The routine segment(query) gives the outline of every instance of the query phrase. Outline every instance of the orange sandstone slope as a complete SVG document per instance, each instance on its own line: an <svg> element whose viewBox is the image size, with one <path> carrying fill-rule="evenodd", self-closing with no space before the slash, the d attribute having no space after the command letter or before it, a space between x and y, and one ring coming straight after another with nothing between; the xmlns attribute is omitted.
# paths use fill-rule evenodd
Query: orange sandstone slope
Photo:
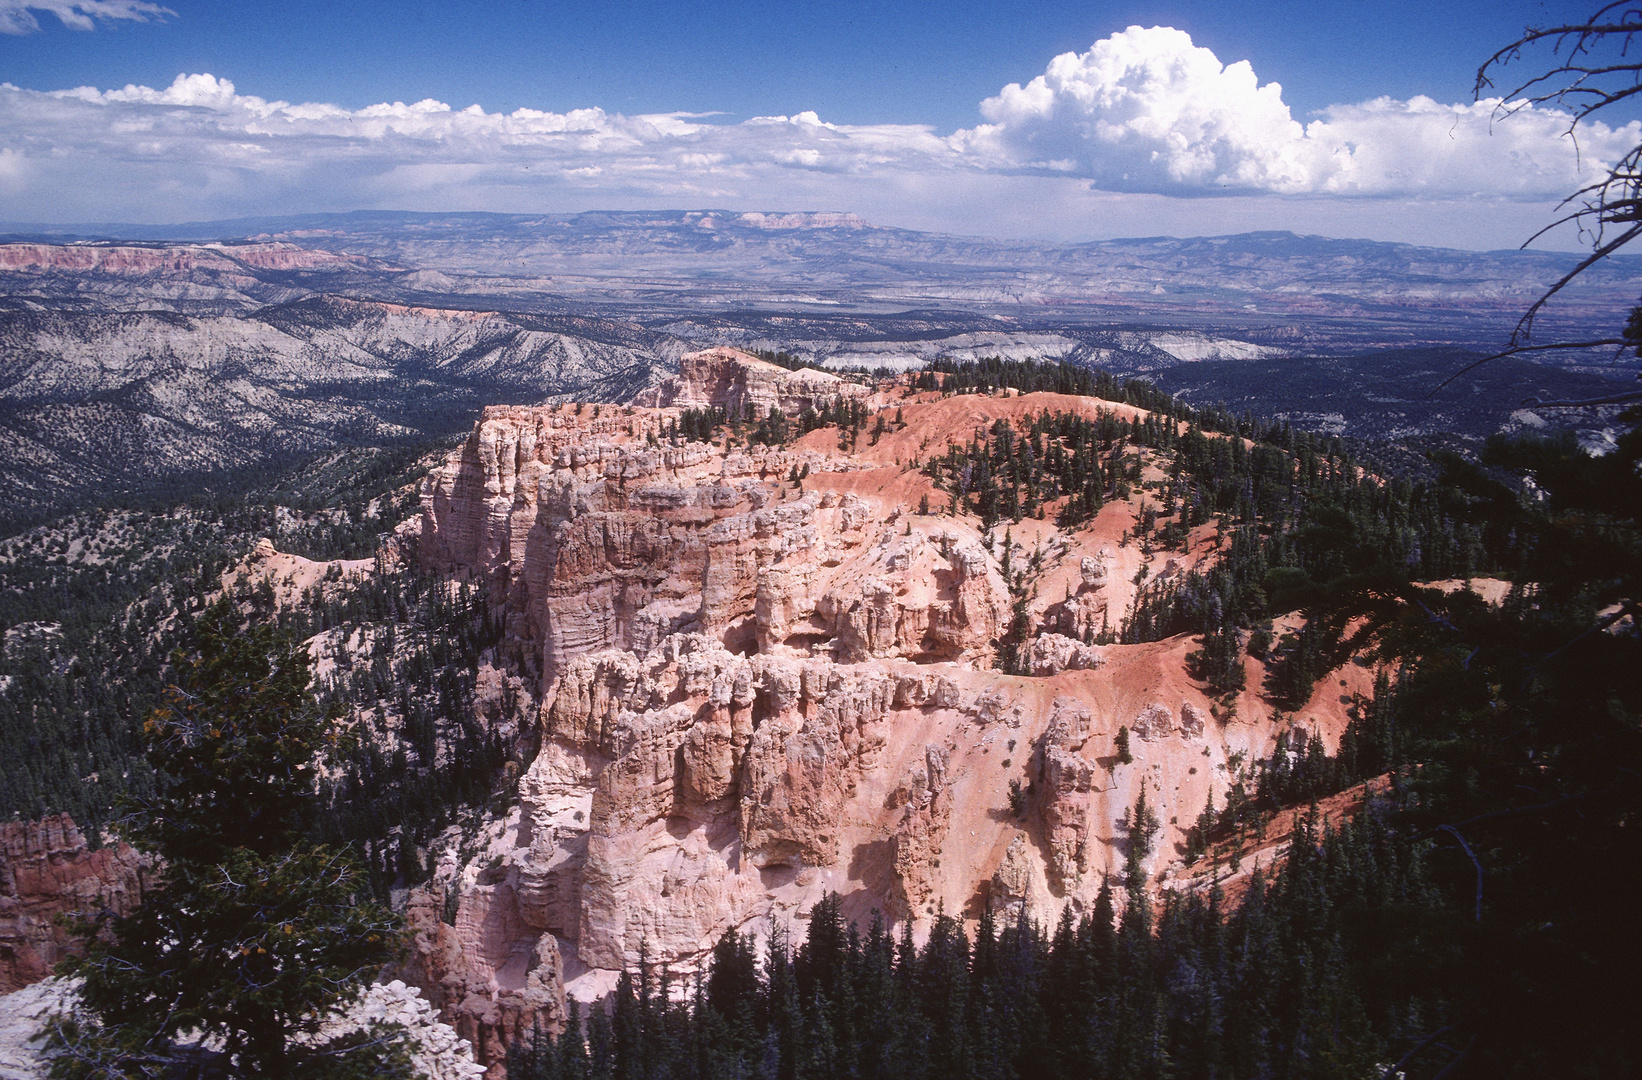
<svg viewBox="0 0 1642 1080"><path fill-rule="evenodd" d="M1215 558L1213 529L1196 531L1187 550L1149 555L1127 540L1139 501L1108 504L1086 528L1060 531L1053 514L1008 525L1016 569L1035 562L1030 678L992 669L992 643L1009 623L1011 598L999 569L1004 528L987 541L973 518L945 516L947 500L915 466L996 420L1055 410L1141 412L1128 406L1052 394L934 399L889 384L864 388L818 372L790 373L725 348L684 357L679 378L639 398L648 405L488 409L469 441L426 481L418 552L426 567L482 580L506 616L505 652L539 695L539 752L519 780L519 803L459 856L450 852L412 913L418 918L420 977L481 1049L562 1015L561 987L582 999L599 994L646 949L651 961L696 965L724 931L799 922L825 891L842 893L848 915L865 921L876 908L921 930L935 912L1084 909L1122 861L1123 817L1143 790L1165 824L1147 868L1165 875L1178 865L1185 829L1286 726L1302 724L1336 747L1353 693L1368 693L1370 675L1353 664L1324 681L1307 707L1282 720L1258 692L1264 673L1248 659L1248 690L1226 711L1186 671L1189 637L1131 646L1083 644L1084 629L1119 625L1141 576L1171 575ZM762 417L772 405L790 415L844 396L870 410L855 452L840 451L837 428L818 429L784 447L669 442L658 436L687 409L717 406ZM1121 725L1131 732L1132 763L1118 762L1113 742ZM437 918L445 897L455 895L454 926ZM880 414L891 428L868 445Z"/></svg>

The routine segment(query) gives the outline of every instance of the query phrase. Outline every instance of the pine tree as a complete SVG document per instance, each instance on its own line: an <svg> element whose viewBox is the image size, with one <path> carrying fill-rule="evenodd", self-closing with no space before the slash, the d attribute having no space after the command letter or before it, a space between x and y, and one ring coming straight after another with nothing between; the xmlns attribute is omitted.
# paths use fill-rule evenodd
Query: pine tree
<svg viewBox="0 0 1642 1080"><path fill-rule="evenodd" d="M567 996L568 1015L565 1029L555 1043L558 1073L562 1080L588 1080L591 1073L587 1047L583 1034L580 1005L575 999Z"/></svg>
<svg viewBox="0 0 1642 1080"><path fill-rule="evenodd" d="M197 656L173 656L179 682L143 726L148 758L160 779L156 796L132 805L127 832L135 845L160 857L164 867L161 888L129 915L86 926L87 954L64 969L83 980L80 997L90 1021L57 1027L54 1073L61 1077L146 1075L184 1063L233 1076L340 1076L361 1068L398 1076L407 1067L386 1032L354 1037L349 1045L317 1043L318 1028L361 992L370 975L393 956L400 924L394 915L361 897L369 885L347 854L303 841L304 816L315 806L318 758L335 737L309 691L309 657L301 643L264 625L242 633L237 610L226 598L206 612L199 626Z"/></svg>
<svg viewBox="0 0 1642 1080"><path fill-rule="evenodd" d="M1132 896L1137 884L1144 884L1142 864L1152 849L1154 838L1161 828L1161 821L1147 803L1145 785L1143 781L1135 805L1127 821L1126 866L1127 883L1130 887Z"/></svg>
<svg viewBox="0 0 1642 1080"><path fill-rule="evenodd" d="M1188 863L1195 861L1208 851L1209 838L1217 822L1217 814L1214 808L1214 798L1211 790L1204 808L1189 831L1187 849L1185 858Z"/></svg>

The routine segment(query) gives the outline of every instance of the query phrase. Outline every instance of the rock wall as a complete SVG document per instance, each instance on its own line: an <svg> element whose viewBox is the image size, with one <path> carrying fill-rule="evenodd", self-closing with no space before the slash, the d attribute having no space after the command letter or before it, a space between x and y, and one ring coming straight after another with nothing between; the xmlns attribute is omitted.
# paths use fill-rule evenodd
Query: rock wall
<svg viewBox="0 0 1642 1080"><path fill-rule="evenodd" d="M1124 820L1142 789L1165 824L1146 867L1163 875L1180 860L1185 829L1277 735L1275 713L1252 689L1226 710L1186 675L1190 638L1130 646L1088 646L1096 613L1125 610L1146 555L1123 543L1137 508L1111 502L1092 526L1072 535L1030 518L1012 526L1012 568L1032 567L1027 677L993 671L993 646L1010 622L1012 597L1001 570L1003 540L962 517L909 513L925 494L945 503L902 448L942 448L971 434L953 421L954 401L865 399L906 423L871 453L843 454L836 430L815 431L785 448L669 443L659 437L681 407L493 409L425 487L420 551L429 568L481 578L507 611L507 647L540 689L539 751L520 780L518 805L470 860L449 859L416 905L424 985L489 1062L513 1033L562 1018L561 986L583 999L599 996L643 956L684 969L700 964L722 933L800 921L825 891L840 893L846 916L864 922L877 909L920 930L935 913L1087 911L1106 876L1124 864ZM706 379L701 368L730 362L719 356L686 360L683 375L649 400L716 405L763 371ZM1367 672L1351 671L1301 712L1331 742L1346 724L1342 696L1367 687ZM974 403L1021 418L1046 408L1088 408L1088 400L1029 395ZM1211 528L1192 553L1158 555L1154 575L1213 558ZM1133 731L1132 762L1120 762L1114 740L1120 725ZM454 924L429 918L454 896ZM1251 688L1262 685L1258 662L1249 659Z"/></svg>
<svg viewBox="0 0 1642 1080"><path fill-rule="evenodd" d="M137 904L150 874L150 861L124 844L92 850L67 813L37 821L0 823L0 993L8 993L50 976L55 965L75 947L75 937L55 922L63 913L83 913L89 916L105 909L122 915Z"/></svg>
<svg viewBox="0 0 1642 1080"><path fill-rule="evenodd" d="M647 407L720 408L733 417L764 418L773 406L788 416L796 416L806 408L820 409L836 401L859 401L868 397L866 389L829 372L808 368L792 371L733 348L723 346L684 355L680 360L678 375L639 393L633 404Z"/></svg>

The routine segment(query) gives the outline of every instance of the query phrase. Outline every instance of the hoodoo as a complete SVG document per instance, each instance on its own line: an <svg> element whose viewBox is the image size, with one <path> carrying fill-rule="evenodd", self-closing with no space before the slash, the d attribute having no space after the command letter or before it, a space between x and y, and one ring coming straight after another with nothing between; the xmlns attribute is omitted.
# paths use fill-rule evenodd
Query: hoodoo
<svg viewBox="0 0 1642 1080"><path fill-rule="evenodd" d="M478 578L505 614L505 645L537 696L537 754L519 780L519 805L487 831L488 845L465 865L446 862L418 902L420 963L462 1032L493 1056L512 1033L561 1020L560 987L588 1000L645 957L683 971L699 966L724 931L800 923L825 892L841 893L844 913L865 923L875 909L921 929L937 913L1088 911L1105 878L1121 869L1127 815L1142 791L1164 825L1146 865L1155 872L1179 861L1186 828L1285 727L1252 691L1223 709L1189 672L1190 637L1130 646L1084 641L1131 606L1141 580L1212 563L1218 556L1213 527L1192 533L1183 551L1150 553L1132 540L1140 500L1111 502L1080 528L1031 517L983 532L973 517L927 510L948 502L917 463L999 422L1026 428L1043 411L1145 417L1134 407L1054 394L943 397L811 371L791 372L732 349L686 355L678 376L641 395L634 406L493 408L424 486L419 552L428 569ZM686 409L760 418L773 406L790 422L841 400L883 419L872 442L828 426L767 446L733 423L716 442L675 437ZM1333 747L1348 720L1343 702L1369 685L1355 668L1315 696L1296 717ZM1022 594L1031 631L1022 676L996 670L997 649ZM1118 755L1119 728L1133 732L1132 753ZM436 916L446 897L456 912L450 926Z"/></svg>

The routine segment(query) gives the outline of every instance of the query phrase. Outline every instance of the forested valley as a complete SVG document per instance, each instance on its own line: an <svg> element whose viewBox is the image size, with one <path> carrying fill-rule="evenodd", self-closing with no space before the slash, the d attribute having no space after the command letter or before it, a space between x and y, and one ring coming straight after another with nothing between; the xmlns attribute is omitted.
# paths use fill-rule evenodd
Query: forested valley
<svg viewBox="0 0 1642 1080"><path fill-rule="evenodd" d="M248 620L298 642L329 634L337 663L314 687L321 709L359 719L306 826L315 840L357 846L373 892L386 900L390 883L415 884L427 875L416 854L463 809L481 807L493 795L506 752L499 729L484 729L472 715L473 684L481 653L498 641L498 626L477 589L424 574L411 562L382 559L380 547L391 528L415 513L420 479L444 444L331 456L290 474L270 476L241 498L88 511L30 530L5 542L0 596L11 631L0 667L0 734L9 750L0 764L0 812L29 819L66 810L94 840L121 815L124 800L155 795L155 777L141 749L140 729L175 677L175 660L196 648L196 630L228 571L247 557L259 538L273 538L281 550L316 560L366 560L367 573L333 572L294 602L279 603L268 580L243 584L234 598Z"/></svg>

